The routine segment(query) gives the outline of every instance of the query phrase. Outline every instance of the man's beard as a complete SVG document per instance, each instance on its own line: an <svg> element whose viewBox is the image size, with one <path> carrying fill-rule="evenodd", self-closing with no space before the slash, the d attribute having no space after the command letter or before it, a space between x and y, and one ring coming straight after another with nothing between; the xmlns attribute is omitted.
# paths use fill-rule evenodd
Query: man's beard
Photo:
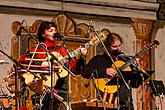
<svg viewBox="0 0 165 110"><path fill-rule="evenodd" d="M121 54L122 53L118 50L114 50L110 53L114 56L117 56Z"/></svg>

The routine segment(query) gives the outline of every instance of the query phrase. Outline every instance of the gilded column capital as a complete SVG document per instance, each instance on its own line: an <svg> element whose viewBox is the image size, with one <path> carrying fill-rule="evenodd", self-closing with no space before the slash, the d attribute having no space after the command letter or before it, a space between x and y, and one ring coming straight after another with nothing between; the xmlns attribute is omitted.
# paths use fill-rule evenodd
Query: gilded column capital
<svg viewBox="0 0 165 110"><path fill-rule="evenodd" d="M148 39L150 35L151 30L153 26L153 20L143 19L135 18L131 18L132 22L133 29L135 33L137 39Z"/></svg>

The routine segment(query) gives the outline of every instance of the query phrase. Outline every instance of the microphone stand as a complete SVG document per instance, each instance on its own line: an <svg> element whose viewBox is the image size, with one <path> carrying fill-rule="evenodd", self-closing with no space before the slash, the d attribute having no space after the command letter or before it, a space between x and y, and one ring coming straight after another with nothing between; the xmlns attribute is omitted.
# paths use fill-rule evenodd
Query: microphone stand
<svg viewBox="0 0 165 110"><path fill-rule="evenodd" d="M51 60L50 58L51 66L51 103L52 105L50 110L53 110L53 84L52 80L53 82L53 77L52 77L54 73L54 63L55 65L54 61L57 61L61 66L62 64L63 68L67 70L71 75L75 77L76 76L72 73L74 72L70 72L72 71L70 70L56 58L46 47L45 49L45 45L44 47L42 43L42 48L43 46L46 51L47 52L48 52L50 56L51 54Z"/></svg>
<svg viewBox="0 0 165 110"><path fill-rule="evenodd" d="M67 99L67 110L71 110L70 97L70 76L69 74L67 81L68 79L67 90L68 88ZM68 67L70 71L70 66L69 66L71 58L71 56L67 47L64 41L64 40L61 39L64 47L66 50L68 57L68 62L69 60Z"/></svg>
<svg viewBox="0 0 165 110"><path fill-rule="evenodd" d="M27 70L27 72L29 72L35 76L35 77L39 77L37 76L32 72L29 70L28 71L26 67L25 67L20 63L16 60L14 59L10 56L0 49L0 52L6 56L14 63L15 75L15 98L16 102L15 107L16 105L16 110L17 110L18 105L17 96L18 98L17 94L19 93L17 85L17 81L18 75L19 75L17 71L18 67L20 67Z"/></svg>
<svg viewBox="0 0 165 110"><path fill-rule="evenodd" d="M50 106L50 110L53 110L53 104L54 106L53 102L54 103L53 90L53 76L55 67L53 66L55 65L54 58L52 58L50 59L51 65L51 104L48 106Z"/></svg>
<svg viewBox="0 0 165 110"><path fill-rule="evenodd" d="M91 77L92 79L93 84L96 90L96 95L97 97L101 102L104 110L106 110L105 102L104 102L102 98L99 90L97 86L96 85L94 76L94 72L95 72L97 76L98 73L97 70L94 70L92 73Z"/></svg>
<svg viewBox="0 0 165 110"><path fill-rule="evenodd" d="M135 57L133 57L132 56L133 59L130 58L127 62L129 62L133 67L134 68L139 72L140 72L140 75L142 79L142 110L146 109L145 108L144 99L145 95L144 97L144 89L145 83L144 85L145 80L144 75L147 76L151 77L150 76L145 70L144 70L137 66L139 65L135 64L134 64L132 60L134 59L136 62L136 58L135 60L136 57L136 54ZM126 60L125 58L121 56L122 58ZM130 105L130 107L131 107L131 106Z"/></svg>
<svg viewBox="0 0 165 110"><path fill-rule="evenodd" d="M142 110L144 110L145 106L144 108L144 76L142 72L140 72L140 74L142 78Z"/></svg>
<svg viewBox="0 0 165 110"><path fill-rule="evenodd" d="M105 46L103 42L99 37L98 32L97 33L93 26L90 26L89 28L96 33L96 37L101 43L103 47L104 52L106 52L109 57L114 65L115 69L117 72L117 76L120 76L120 77L123 81L128 90L130 90L130 88L126 81L125 80L120 70L119 71L119 67L118 69L112 57ZM117 101L117 105L119 105L119 98L120 94L119 96L119 91L117 91L118 97ZM119 78L117 77L117 90L119 87ZM119 106L118 109L120 108Z"/></svg>
<svg viewBox="0 0 165 110"><path fill-rule="evenodd" d="M148 72L146 72L142 69L137 67L137 69L140 73L140 75L142 79L142 110L146 109L145 108L144 99L145 95L144 92L145 80L144 75L150 76L146 73Z"/></svg>
<svg viewBox="0 0 165 110"><path fill-rule="evenodd" d="M17 68L18 70L17 66L19 66L14 63L13 66L15 70L15 101L16 105L15 103L15 109L17 110L18 108L18 98L17 100L18 96L18 85L17 81L18 77Z"/></svg>

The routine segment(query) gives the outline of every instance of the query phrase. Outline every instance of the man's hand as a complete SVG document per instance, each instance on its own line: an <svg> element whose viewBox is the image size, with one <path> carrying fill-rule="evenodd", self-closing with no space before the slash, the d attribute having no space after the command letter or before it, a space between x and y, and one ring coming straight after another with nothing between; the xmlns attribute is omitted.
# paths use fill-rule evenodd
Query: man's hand
<svg viewBox="0 0 165 110"><path fill-rule="evenodd" d="M112 68L107 68L106 70L106 74L110 77L112 78L113 77L117 74L116 70Z"/></svg>

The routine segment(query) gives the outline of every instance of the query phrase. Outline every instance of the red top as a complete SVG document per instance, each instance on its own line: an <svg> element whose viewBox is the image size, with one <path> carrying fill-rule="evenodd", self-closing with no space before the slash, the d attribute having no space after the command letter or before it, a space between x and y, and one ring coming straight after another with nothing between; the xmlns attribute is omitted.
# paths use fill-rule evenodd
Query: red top
<svg viewBox="0 0 165 110"><path fill-rule="evenodd" d="M51 52L56 52L60 53L61 57L62 55L63 57L67 55L67 53L66 49L62 46L58 46L57 47L56 42L50 42L46 41L44 44L46 45L48 50ZM76 57L73 62L73 60L70 60L69 62L70 68L72 72L75 72L76 68L76 63L77 65L78 60ZM32 54L31 53L30 57L23 54L23 56L22 54L19 60L19 62L25 64L30 64L28 63L31 61L27 60L27 58L31 58ZM40 54L36 53L34 58L37 59L43 59L47 57L47 55L45 54ZM42 46L40 46L37 48L37 52L45 52L46 54L46 49ZM29 51L32 52L36 51L35 50L35 48L33 48ZM33 61L32 64L35 64ZM57 58L58 60L58 57Z"/></svg>

